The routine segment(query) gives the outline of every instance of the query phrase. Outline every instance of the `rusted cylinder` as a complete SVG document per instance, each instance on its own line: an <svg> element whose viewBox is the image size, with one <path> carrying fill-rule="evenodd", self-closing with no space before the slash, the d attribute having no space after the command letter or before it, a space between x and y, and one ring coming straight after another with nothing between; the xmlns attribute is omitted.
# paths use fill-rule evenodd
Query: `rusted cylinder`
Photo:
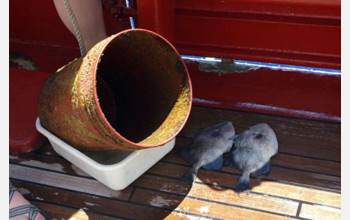
<svg viewBox="0 0 350 220"><path fill-rule="evenodd" d="M192 88L190 78L184 62L174 47L164 38L153 32L141 29L125 30L98 43L88 52L86 56L75 60L60 69L49 78L44 84L41 91L39 101L39 116L42 126L52 133L76 148L86 150L111 149L136 150L164 145L175 137L183 127L190 113L192 100Z"/></svg>

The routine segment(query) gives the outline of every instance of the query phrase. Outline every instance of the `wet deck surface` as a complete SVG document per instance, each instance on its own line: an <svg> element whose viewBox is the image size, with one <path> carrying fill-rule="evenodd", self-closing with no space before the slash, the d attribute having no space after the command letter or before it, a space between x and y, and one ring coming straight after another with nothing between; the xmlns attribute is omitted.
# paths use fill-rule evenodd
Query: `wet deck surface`
<svg viewBox="0 0 350 220"><path fill-rule="evenodd" d="M178 137L174 150L123 191L115 191L106 187L82 171L54 152L49 143L45 143L37 152L15 156L10 156L10 180L24 195L28 199L48 212L53 219L67 219L80 209L80 216L88 215L90 219L243 219L286 219L290 218L305 219L340 219L341 191L341 163L340 124L234 111L195 106L192 111L188 123ZM210 171L200 170L195 183L190 186L178 180L189 167L175 152L189 143L198 129L214 122L229 120L233 122L238 133L248 126L265 121L275 130L279 143L279 154L273 158L271 174L266 177L252 178L253 189L249 196L243 194L239 197L234 191L234 186L240 175L239 171L233 168L225 167L220 171Z"/></svg>

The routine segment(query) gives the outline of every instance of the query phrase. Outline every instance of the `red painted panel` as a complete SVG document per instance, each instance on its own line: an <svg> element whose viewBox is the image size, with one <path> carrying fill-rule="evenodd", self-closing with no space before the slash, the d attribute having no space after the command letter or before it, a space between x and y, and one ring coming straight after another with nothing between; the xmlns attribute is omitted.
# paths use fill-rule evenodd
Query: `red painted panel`
<svg viewBox="0 0 350 220"><path fill-rule="evenodd" d="M205 72L201 71L197 62L190 61L186 63L192 79L194 95L194 103L200 105L212 106L214 107L266 113L288 116L323 120L336 122L340 122L341 84L341 77L338 75L321 75L292 71L287 71L275 70L268 68L253 69L249 71L242 73L219 74L213 71Z"/></svg>
<svg viewBox="0 0 350 220"><path fill-rule="evenodd" d="M340 45L341 34L340 1L323 0L315 1L264 0L260 1L226 0L222 1L206 0L178 0L176 6L175 44L181 53L201 56L230 57L237 59L288 64L297 65L340 69Z"/></svg>
<svg viewBox="0 0 350 220"><path fill-rule="evenodd" d="M10 39L9 50L12 51L19 51L24 54L30 57L36 65L40 71L51 73L55 72L58 69L72 61L77 57L80 57L80 52L78 46L72 47L66 46L66 47L54 45L38 43L39 42L20 40L16 40Z"/></svg>
<svg viewBox="0 0 350 220"><path fill-rule="evenodd" d="M174 30L175 8L175 0L166 0L168 1L160 0L137 0L137 10L139 25L140 28L147 29L156 32L166 38L168 41L173 43L174 37Z"/></svg>
<svg viewBox="0 0 350 220"><path fill-rule="evenodd" d="M233 57L237 59L329 68L340 68L340 0L202 0L175 0L175 45L182 54L225 57ZM219 75L214 72L204 72L198 69L198 63L189 63L188 67L193 81L195 104L215 106L222 108L237 109L333 121L340 121L340 76L322 76L297 72L286 72L267 69L260 69L240 74ZM10 51L20 51L30 56L41 70L47 72L52 72L79 56L78 44L71 33L66 29L60 20L52 2L36 0L30 1L18 0L10 2ZM105 18L108 35L129 27L129 19L125 17L119 21L115 20L105 8ZM166 18L166 13L161 16Z"/></svg>
<svg viewBox="0 0 350 220"><path fill-rule="evenodd" d="M341 21L340 12L340 0L210 0L175 0L175 30L172 26L172 7L168 7L160 1L139 0L140 10L140 25L147 28L154 30L172 40L171 32L175 32L175 45L180 52L184 54L206 56L232 57L237 59L297 65L340 69L340 25ZM77 47L77 43L73 36L64 26L58 16L52 1L33 0L33 1L18 0L10 2L10 39L15 39L44 42L50 44ZM108 35L130 27L128 17L124 17L120 20L116 20L105 7L104 15ZM142 4L149 2L153 4Z"/></svg>
<svg viewBox="0 0 350 220"><path fill-rule="evenodd" d="M43 83L44 83L48 76L48 74L43 72L22 70L14 68L10 68L9 81L9 141L10 153L27 152L31 151L38 146L39 142L43 140L43 136L39 134L35 127L35 121L38 116L38 109L37 105L39 96L39 92Z"/></svg>
<svg viewBox="0 0 350 220"><path fill-rule="evenodd" d="M199 68L199 63L192 61L186 63L192 80L194 96L194 104L210 106L221 108L232 109L281 115L322 120L340 122L340 97L341 79L340 75L324 75L310 74L294 71L284 71L265 68L253 69L247 72L239 74L218 74L218 72L211 71L207 72ZM52 72L63 65L74 59L74 53L79 53L78 49L63 48L46 45L34 45L10 42L10 49L15 48L30 56L37 65L41 71Z"/></svg>
<svg viewBox="0 0 350 220"><path fill-rule="evenodd" d="M9 1L9 9L10 13L9 18L10 23L9 27L10 39L24 40L38 42L45 42L46 44L75 47L78 47L78 44L74 37L63 24L58 15L52 0L32 0L30 1L24 0ZM110 14L105 7L104 18L108 35L114 34L126 29L130 28L129 18L124 18L120 20L116 20L112 14Z"/></svg>

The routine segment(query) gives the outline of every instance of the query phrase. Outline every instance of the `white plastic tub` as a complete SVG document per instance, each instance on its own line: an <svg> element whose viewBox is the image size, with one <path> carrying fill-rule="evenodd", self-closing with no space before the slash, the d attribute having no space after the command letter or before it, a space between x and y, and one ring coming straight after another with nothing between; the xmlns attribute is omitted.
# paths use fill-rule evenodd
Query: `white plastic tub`
<svg viewBox="0 0 350 220"><path fill-rule="evenodd" d="M36 127L39 132L48 138L49 141L56 152L76 166L113 190L123 190L130 184L150 168L168 153L172 150L175 144L175 139L163 146L142 150L133 151L111 150L104 152L99 151L96 155L100 158L105 156L107 158L105 163L97 162L102 160L94 160L94 153L84 153L72 147L45 129L41 126L39 117L36 121ZM114 154L114 158L111 158Z"/></svg>

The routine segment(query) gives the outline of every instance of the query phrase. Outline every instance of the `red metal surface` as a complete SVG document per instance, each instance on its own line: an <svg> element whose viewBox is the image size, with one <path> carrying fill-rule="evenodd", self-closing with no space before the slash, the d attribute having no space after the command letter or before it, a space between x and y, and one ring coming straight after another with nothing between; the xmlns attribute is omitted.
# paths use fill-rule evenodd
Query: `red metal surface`
<svg viewBox="0 0 350 220"><path fill-rule="evenodd" d="M322 75L298 72L299 71L284 71L265 68L254 69L243 73L229 74L222 74L220 75L216 72L204 72L200 70L197 62L186 62L192 80L194 93L194 103L200 105L211 106L221 108L242 110L246 111L267 113L272 114L321 120L337 122L340 122L341 86L341 80L340 76L330 75Z"/></svg>
<svg viewBox="0 0 350 220"><path fill-rule="evenodd" d="M222 1L212 0L175 0L175 47L183 54L210 56L231 56L238 59L302 65L319 67L340 68L340 0L310 0L306 1L274 0L226 0ZM218 102L217 107L238 109L299 117L308 117L293 111L289 112L282 112L272 108L269 110L238 107L236 103L254 103L296 110L313 112L317 113L314 118L322 120L329 120L325 115L340 117L340 76L321 76L314 74L306 75L299 72L286 72L267 69L253 70L249 74L220 76L216 73L211 73L200 71L197 64L187 64L193 81L194 93L195 98ZM30 2L22 0L10 1L10 50L18 50L30 56L42 71L52 72L80 55L77 42L59 19L52 2L35 0ZM127 27L129 22L127 16L118 22L105 11L106 24L108 31L114 25L119 26L119 30ZM230 88L241 88L234 93L229 93ZM212 105L214 104L194 102L203 105ZM258 91L254 95L251 91Z"/></svg>
<svg viewBox="0 0 350 220"><path fill-rule="evenodd" d="M10 24L9 26L10 40L25 41L59 46L62 47L78 47L77 41L64 25L60 19L54 6L53 1L37 0L28 1L24 0L9 1L9 12L10 10L9 18ZM123 30L130 28L130 23L128 18L126 17L120 20L116 20L114 16L105 8L104 18L106 26L107 35L115 34Z"/></svg>
<svg viewBox="0 0 350 220"><path fill-rule="evenodd" d="M232 57L236 59L318 67L340 69L340 62L341 49L340 41L341 25L340 0L257 0L227 0L223 1L211 0L176 0L175 45L182 54L217 57Z"/></svg>
<svg viewBox="0 0 350 220"><path fill-rule="evenodd" d="M236 59L289 64L297 65L340 69L340 32L341 28L340 5L340 0L314 0L310 1L302 0L293 1L287 0L227 0L223 1L211 0L173 0L169 1L153 0L137 0L139 26L159 33L174 43L177 49L183 54L220 57L232 57ZM44 42L50 44L65 46L77 46L77 42L60 21L52 1L44 1L36 0L30 2L22 0L18 1L10 1L10 39L15 39ZM105 20L108 34L113 34L130 27L128 17L117 20L105 9ZM173 17L174 11L172 7L173 1L175 5L175 17Z"/></svg>
<svg viewBox="0 0 350 220"><path fill-rule="evenodd" d="M181 130L186 122L190 112L192 103L192 91L191 82L185 65L180 56L172 45L159 35L147 30L135 29L121 32L100 42L90 49L86 56L75 60L50 76L43 86L39 98L39 115L42 126L57 136L78 149L92 150L99 149L112 149L135 150L161 146L172 140ZM105 84L98 85L99 77L104 80ZM109 87L109 91L100 91ZM112 115L107 115L109 111Z"/></svg>
<svg viewBox="0 0 350 220"><path fill-rule="evenodd" d="M176 0L166 0L168 1L160 0L137 0L137 10L139 26L141 28L151 30L161 35L171 42L173 42L174 38L175 1Z"/></svg>
<svg viewBox="0 0 350 220"><path fill-rule="evenodd" d="M47 78L48 74L43 72L22 70L14 68L10 68L9 79L9 145L11 154L22 152L28 152L34 150L43 139L43 136L37 132L35 125L35 121L38 115L38 108L37 106L40 88Z"/></svg>

